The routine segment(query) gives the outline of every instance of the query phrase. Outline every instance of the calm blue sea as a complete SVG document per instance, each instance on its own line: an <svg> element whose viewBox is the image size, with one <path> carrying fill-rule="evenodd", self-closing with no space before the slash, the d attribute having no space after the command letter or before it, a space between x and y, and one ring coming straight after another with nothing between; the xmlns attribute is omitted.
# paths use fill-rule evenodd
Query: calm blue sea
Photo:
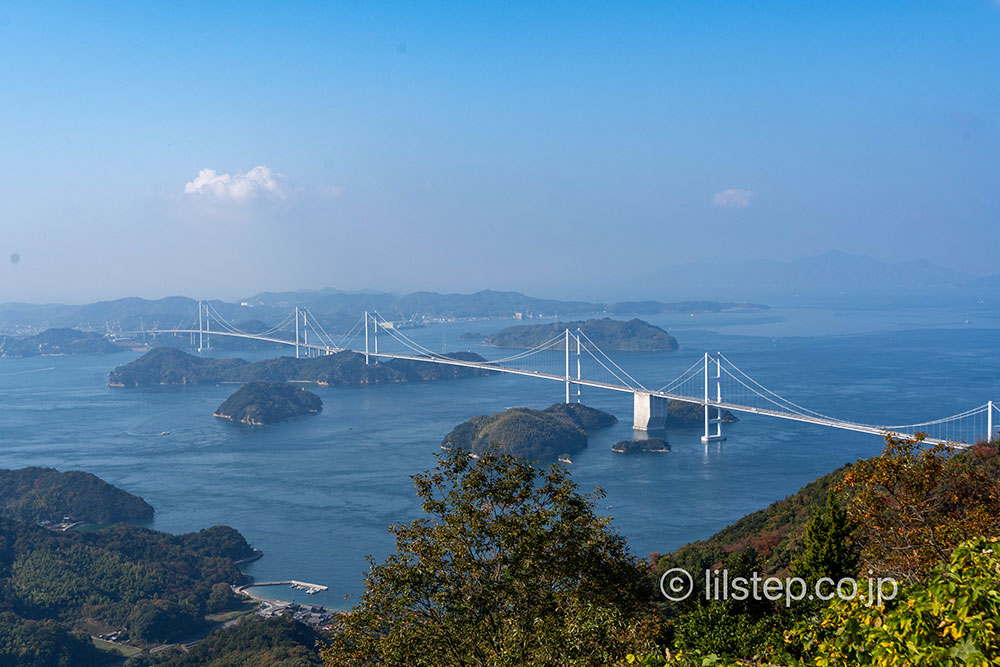
<svg viewBox="0 0 1000 667"><path fill-rule="evenodd" d="M139 355L124 353L110 356L0 359L0 467L38 465L89 471L149 501L157 509L152 528L180 533L222 523L237 528L266 555L246 570L259 579L297 579L328 585L331 591L313 596L282 590L279 595L343 608L345 595L361 593L366 553L380 558L393 549L387 526L420 515L409 475L433 466L442 436L466 418L515 406L545 407L563 399L561 384L508 375L436 383L356 388L316 388L326 404L322 414L256 430L213 418L213 410L234 390L233 385L126 390L106 387L108 370ZM706 351L720 351L769 387L817 411L868 423L904 423L949 415L1000 396L1000 319L994 310L961 308L780 308L764 312L644 318L671 330L683 347L675 353L616 353L613 358L647 386L656 387L676 376ZM608 494L602 506L639 555L668 550L709 535L738 518L788 494L843 463L881 451L878 437L750 416L727 428L726 442L703 446L698 429L670 431L671 453L627 457L610 452L611 443L631 436L631 396L584 390L584 402L620 416L621 424L592 436L588 449L574 457L573 478L585 490L601 485ZM441 324L405 332L434 350L473 349L494 358L506 353L459 340L464 331L492 332L510 321Z"/></svg>

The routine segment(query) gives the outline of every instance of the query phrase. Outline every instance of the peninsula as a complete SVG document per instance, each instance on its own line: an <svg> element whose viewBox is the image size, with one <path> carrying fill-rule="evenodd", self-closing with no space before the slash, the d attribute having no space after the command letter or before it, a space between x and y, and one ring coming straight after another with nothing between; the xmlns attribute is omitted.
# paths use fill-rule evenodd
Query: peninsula
<svg viewBox="0 0 1000 667"><path fill-rule="evenodd" d="M265 425L293 417L310 414L315 414L322 410L322 400L314 393L286 382L253 381L244 385L225 400L215 412L214 416L254 426Z"/></svg>
<svg viewBox="0 0 1000 667"><path fill-rule="evenodd" d="M77 471L61 472L52 468L28 467L14 470L0 470L0 515L28 523L58 523L67 518L72 521L100 524L111 524L127 521L147 521L153 519L154 509L145 500L116 487L89 473Z"/></svg>
<svg viewBox="0 0 1000 667"><path fill-rule="evenodd" d="M544 410L537 410L526 408L511 408L498 413L474 417L456 427L442 441L442 449L460 448L479 454L493 448L500 452L531 459L551 460L563 454L571 454L581 450L587 446L587 432L617 423L617 418L608 413L579 404L556 404Z"/></svg>
<svg viewBox="0 0 1000 667"><path fill-rule="evenodd" d="M559 322L544 324L512 326L484 338L484 342L489 345L508 348L532 348L552 340L568 329L573 333L578 329L597 346L606 351L670 351L678 349L678 344L675 338L662 329L637 318L625 321L602 318L583 321Z"/></svg>

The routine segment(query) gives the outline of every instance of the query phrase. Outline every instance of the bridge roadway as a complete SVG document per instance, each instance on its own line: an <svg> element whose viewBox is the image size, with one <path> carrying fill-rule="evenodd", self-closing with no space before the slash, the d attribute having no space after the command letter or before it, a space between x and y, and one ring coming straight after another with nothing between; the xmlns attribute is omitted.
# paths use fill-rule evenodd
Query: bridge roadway
<svg viewBox="0 0 1000 667"><path fill-rule="evenodd" d="M907 437L913 434L891 432L881 427L741 405L727 402L643 389L622 385L529 370L503 367L491 362L474 362L448 358L368 351L369 356L386 359L398 359L479 369L531 377L575 385L634 394L646 394L660 398L723 409L735 412L753 414L881 436ZM296 343L286 339L222 331L202 331L195 329L175 329L171 330L149 330L145 334L201 334L215 336L227 336L257 340L296 347ZM345 351L366 355L365 351L299 342L298 347L330 354ZM948 441L929 438L924 441L930 444L939 444Z"/></svg>

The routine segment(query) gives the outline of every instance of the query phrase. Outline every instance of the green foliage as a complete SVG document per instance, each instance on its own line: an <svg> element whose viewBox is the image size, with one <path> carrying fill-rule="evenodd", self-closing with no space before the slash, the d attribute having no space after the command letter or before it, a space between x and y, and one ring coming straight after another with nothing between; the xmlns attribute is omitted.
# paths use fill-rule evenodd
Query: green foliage
<svg viewBox="0 0 1000 667"><path fill-rule="evenodd" d="M924 446L920 441L888 437L885 450L881 456L857 462L844 478L843 486L852 496L848 511L858 525L863 548L862 559L865 567L905 582L914 582L926 577L937 564L947 559L955 546L975 536L1000 534L1000 442L982 443L967 451L957 452L946 445Z"/></svg>
<svg viewBox="0 0 1000 667"><path fill-rule="evenodd" d="M145 601L157 600L175 605L186 613L200 617L205 612L215 584L240 583L244 577L231 559L249 556L253 552L237 531L226 527L216 527L195 533L176 536L122 524L100 531L84 533L57 533L9 519L0 519L0 590L5 608L26 619L51 619L104 631L125 627L134 620L133 611ZM143 616L142 637L160 637L170 635L170 627L186 621L172 606L164 614ZM156 625L163 621L162 633Z"/></svg>
<svg viewBox="0 0 1000 667"><path fill-rule="evenodd" d="M817 581L825 576L836 582L843 578L857 575L860 563L858 547L855 542L854 532L855 526L848 516L846 508L838 502L836 494L828 493L823 511L815 513L806 526L802 552L793 563L790 569L792 575L804 579L811 588Z"/></svg>
<svg viewBox="0 0 1000 667"><path fill-rule="evenodd" d="M750 658L766 653L772 653L775 647L781 645L781 629L789 624L789 617L767 600L757 600L749 597L744 600L732 599L692 602L682 606L683 610L674 625L674 645L681 650L707 655L714 654L739 658ZM719 566L726 571L729 580L741 577L748 579L756 572L761 572L761 563L752 548L730 554Z"/></svg>
<svg viewBox="0 0 1000 667"><path fill-rule="evenodd" d="M444 449L462 449L478 454L496 448L499 452L536 460L551 460L564 453L571 454L587 447L586 428L598 428L615 423L617 419L613 415L578 404L556 404L542 411L525 408L514 408L490 415L484 415L471 418L451 431L441 442Z"/></svg>
<svg viewBox="0 0 1000 667"><path fill-rule="evenodd" d="M127 619L130 639L145 642L169 642L181 639L195 632L204 625L203 619L196 610L187 605L181 605L169 599L139 600L132 609Z"/></svg>
<svg viewBox="0 0 1000 667"><path fill-rule="evenodd" d="M618 419L612 414L578 403L557 403L546 408L543 412L567 418L585 431L595 430L609 427L617 423Z"/></svg>
<svg viewBox="0 0 1000 667"><path fill-rule="evenodd" d="M241 620L238 624L212 633L186 653L147 656L138 656L127 663L127 667L272 667L305 667L322 664L318 650L319 634L303 624L288 618L276 617L265 619L253 617Z"/></svg>
<svg viewBox="0 0 1000 667"><path fill-rule="evenodd" d="M319 396L302 388L286 382L271 382L255 381L246 384L227 398L215 412L216 416L253 425L269 424L292 417L319 412L322 408L322 401Z"/></svg>
<svg viewBox="0 0 1000 667"><path fill-rule="evenodd" d="M50 328L37 335L17 338L13 337L5 337L0 345L0 356L9 357L28 357L42 355L64 355L103 354L121 352L122 348L107 339L101 334L94 332L87 332L66 328Z"/></svg>
<svg viewBox="0 0 1000 667"><path fill-rule="evenodd" d="M804 623L788 635L789 648L805 662L820 667L848 664L855 665L933 667L1000 665L1000 539L977 538L959 546L927 582L916 585L901 599L887 606L866 606L867 601L860 598L850 602L836 600L821 615L818 620Z"/></svg>
<svg viewBox="0 0 1000 667"><path fill-rule="evenodd" d="M5 516L32 523L48 520L59 521L66 515L75 520L103 524L137 520L151 520L154 512L153 508L141 498L118 488L89 473L76 471L60 472L50 468L31 467L15 470L0 470L0 512Z"/></svg>
<svg viewBox="0 0 1000 667"><path fill-rule="evenodd" d="M476 461L465 451L453 450L440 457L437 469L413 476L427 517L393 527L397 551L380 564L372 561L362 602L343 619L343 625L323 654L328 665L390 664L434 667L452 665L496 666L541 664L592 665L613 663L630 646L649 646L656 624L646 588L644 570L628 552L624 539L609 529L608 520L594 513L601 492L581 496L561 465L539 470L523 459L486 452Z"/></svg>
<svg viewBox="0 0 1000 667"><path fill-rule="evenodd" d="M604 318L584 321L564 322L509 327L487 337L485 343L499 347L518 348L530 348L543 344L562 333L568 328L572 333L579 329L595 344L605 350L639 351L676 350L678 346L676 339L662 329L639 319L621 321Z"/></svg>
<svg viewBox="0 0 1000 667"><path fill-rule="evenodd" d="M51 621L31 621L23 619L10 612L0 612L0 665L16 665L20 667L95 667L106 664L107 656L93 646L87 637L81 637L70 633L64 625Z"/></svg>
<svg viewBox="0 0 1000 667"><path fill-rule="evenodd" d="M263 381L278 382L296 381L315 382L322 385L343 386L427 381L478 376L488 372L479 369L408 360L395 359L382 363L365 364L364 355L346 351L335 354L301 359L283 357L252 362L234 358L222 359L195 356L177 349L164 347L153 349L138 359L118 367L110 373L109 385L131 387L160 385ZM470 352L458 352L446 356L467 361L486 361L481 356Z"/></svg>
<svg viewBox="0 0 1000 667"><path fill-rule="evenodd" d="M208 614L218 613L233 608L242 600L247 599L235 594L231 586L224 582L219 582L212 586L210 595L205 603L205 613Z"/></svg>

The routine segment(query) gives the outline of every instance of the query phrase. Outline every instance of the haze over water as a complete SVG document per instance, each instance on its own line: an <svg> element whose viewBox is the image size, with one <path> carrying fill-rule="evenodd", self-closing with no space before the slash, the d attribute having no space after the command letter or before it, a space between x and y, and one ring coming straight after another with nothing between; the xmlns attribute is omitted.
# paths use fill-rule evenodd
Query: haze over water
<svg viewBox="0 0 1000 667"><path fill-rule="evenodd" d="M245 569L259 580L296 579L329 585L330 592L296 598L342 608L344 595L361 593L366 553L383 558L393 547L387 526L421 514L409 475L433 467L442 437L465 418L514 406L542 408L563 399L562 384L508 375L439 382L352 388L311 388L325 400L322 414L263 428L248 428L211 417L233 385L123 389L106 387L107 371L138 356L137 352L118 355L0 359L0 440L0 467L39 465L88 471L149 501L157 512L151 528L182 533L222 523L235 527L266 556ZM838 417L872 423L902 423L938 418L998 398L1000 319L993 310L780 308L762 312L644 318L671 330L683 348L675 353L611 353L614 359L648 387L656 387L675 377L706 351L720 351L768 387L808 407ZM638 555L669 550L708 535L844 463L882 450L879 437L753 416L726 427L727 441L704 447L698 428L670 430L671 453L627 456L611 453L610 444L632 436L630 395L584 389L583 402L618 415L619 425L592 435L587 449L573 456L572 477L585 491L601 485L608 495L601 505ZM437 325L405 332L432 350L472 349L494 359L507 353L458 339L464 331L492 332L510 323L484 320ZM217 353L254 359L278 353ZM286 600L294 594L283 589L268 591Z"/></svg>

